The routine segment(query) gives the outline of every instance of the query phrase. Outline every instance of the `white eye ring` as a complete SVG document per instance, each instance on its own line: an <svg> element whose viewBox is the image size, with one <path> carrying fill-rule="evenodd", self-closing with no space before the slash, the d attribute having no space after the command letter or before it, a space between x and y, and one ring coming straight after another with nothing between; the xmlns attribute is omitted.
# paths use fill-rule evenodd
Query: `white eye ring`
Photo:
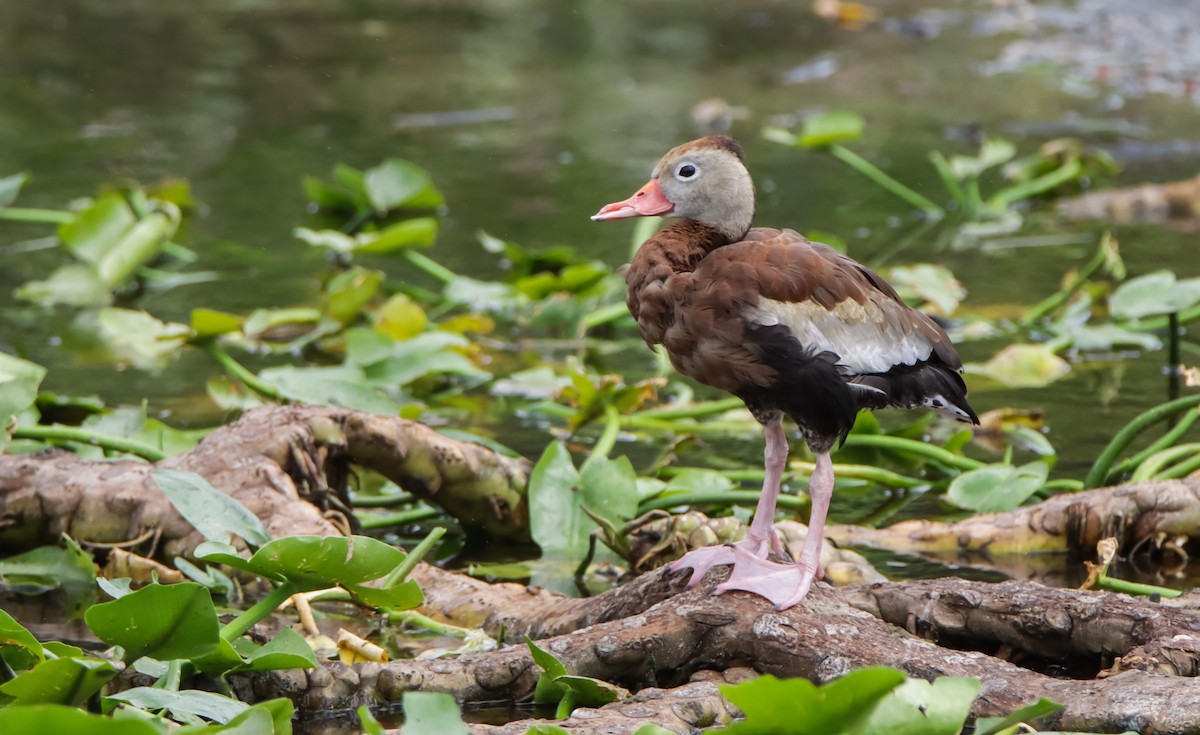
<svg viewBox="0 0 1200 735"><path fill-rule="evenodd" d="M700 168L693 163L686 161L681 163L676 167L674 175L676 179L682 182L688 182L697 178L700 174Z"/></svg>

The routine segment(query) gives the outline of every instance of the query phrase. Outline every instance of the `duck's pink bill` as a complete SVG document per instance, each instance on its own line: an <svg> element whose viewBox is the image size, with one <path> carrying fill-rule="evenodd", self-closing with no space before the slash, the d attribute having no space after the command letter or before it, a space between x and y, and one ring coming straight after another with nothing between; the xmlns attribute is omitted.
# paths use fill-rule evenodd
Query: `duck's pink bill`
<svg viewBox="0 0 1200 735"><path fill-rule="evenodd" d="M628 218L636 216L649 216L666 214L674 210L674 205L665 198L659 185L657 179L653 179L626 200L608 204L601 208L597 214L590 217L594 221L599 221Z"/></svg>

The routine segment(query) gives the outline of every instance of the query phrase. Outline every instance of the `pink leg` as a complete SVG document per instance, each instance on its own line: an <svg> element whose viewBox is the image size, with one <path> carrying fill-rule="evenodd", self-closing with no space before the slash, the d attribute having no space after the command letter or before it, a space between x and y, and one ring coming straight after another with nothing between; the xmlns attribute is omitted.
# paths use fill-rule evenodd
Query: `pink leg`
<svg viewBox="0 0 1200 735"><path fill-rule="evenodd" d="M742 549L734 549L735 562L730 578L715 589L718 593L733 590L748 591L770 600L781 610L790 608L806 597L819 569L823 532L834 481L831 459L828 452L818 452L816 456L816 467L810 479L809 490L812 503L808 535L800 557L794 565L778 564L748 553Z"/></svg>
<svg viewBox="0 0 1200 735"><path fill-rule="evenodd" d="M762 491L746 539L732 544L707 547L691 551L671 565L671 571L677 571L684 568L692 568L693 572L688 582L689 587L699 582L710 568L721 565L734 564L736 548L748 554L765 559L771 549L781 556L785 555L781 543L773 525L777 501L780 492L781 478L787 462L788 447L780 416L764 426L765 437L764 464L765 475Z"/></svg>

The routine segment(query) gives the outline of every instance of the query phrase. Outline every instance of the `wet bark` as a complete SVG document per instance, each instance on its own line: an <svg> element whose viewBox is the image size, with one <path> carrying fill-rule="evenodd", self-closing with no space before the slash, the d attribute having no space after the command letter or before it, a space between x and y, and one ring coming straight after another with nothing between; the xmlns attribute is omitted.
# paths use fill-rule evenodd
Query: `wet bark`
<svg viewBox="0 0 1200 735"><path fill-rule="evenodd" d="M452 440L419 423L355 411L305 406L259 408L248 412L239 421L214 431L193 450L156 466L194 471L256 513L273 536L347 533L355 524L346 500L352 464L376 470L413 494L441 506L476 532L504 538L526 538L528 529L524 495L529 463L501 456L480 445ZM149 475L156 465L137 460L94 461L50 450L30 455L0 455L0 552L11 552L57 542L63 532L84 543L115 544L152 548L163 558L190 552L202 539L156 488Z"/></svg>
<svg viewBox="0 0 1200 735"><path fill-rule="evenodd" d="M424 613L514 641L527 634L561 659L572 673L605 679L637 691L634 699L577 714L567 722L572 733L631 732L649 720L683 733L729 718L733 712L713 688L717 675L737 677L739 668L824 682L861 666L895 665L914 677L976 676L984 683L974 714L995 716L1043 695L1068 706L1047 725L1095 730L1153 729L1157 734L1200 731L1200 688L1187 678L1200 671L1200 611L1107 593L1053 589L1018 581L994 585L949 579L861 585L835 589L821 584L803 604L782 612L745 593L711 594L723 572L714 572L693 590L683 589L684 576L660 569L592 599L571 599L519 584L490 584L422 564L415 573L427 596ZM483 533L499 533L504 522L524 534L526 463L502 458L479 446L446 440L420 424L333 409L292 407L261 409L214 433L193 452L161 464L198 472L258 513L272 533L345 534L353 525L344 500L351 462L373 467L414 493L453 508ZM189 552L200 539L149 482L150 464L136 461L92 462L59 452L28 456L0 456L0 551L53 542L63 530L82 540L115 543L154 537L159 557ZM1111 533L1129 547L1161 533L1184 533L1200 514L1200 482L1188 480L1112 488L1058 497L1034 507L954 525L901 524L885 531L890 544L909 542L909 549L1014 553L1031 548L1081 549ZM446 691L466 702L527 700L540 673L522 644L455 658L354 665L324 663L318 668L237 676L232 683L245 700L287 695L306 713L399 701L405 691ZM478 732L524 732L518 725ZM1047 676L1051 663L1066 669Z"/></svg>
<svg viewBox="0 0 1200 735"><path fill-rule="evenodd" d="M975 676L984 684L973 713L982 716L998 715L1043 696L1065 704L1067 709L1044 724L1066 729L1143 730L1152 726L1155 733L1180 733L1200 730L1200 687L1162 667L1114 669L1110 663L1117 654L1138 651L1144 642L1176 642L1200 629L1200 613L1190 610L1165 610L1153 603L1112 594L1054 590L1024 583L994 586L957 582L886 584L839 590L822 585L802 604L781 613L760 599L740 593L714 596L711 588L725 575L714 571L696 588L681 591L682 577L661 569L630 585L564 607L550 615L565 628L591 623L538 641L540 646L558 656L572 673L604 679L634 690L685 685L693 673L748 664L759 672L824 682L862 666L889 665L916 677ZM297 698L304 709L337 709L368 701L397 702L405 691L447 691L464 701L529 698L539 672L523 645L514 645L492 652L434 661L403 661L355 667L328 665L298 681L301 672L266 673L247 678L256 696L303 693ZM1050 649L1074 654L1091 666L1084 679L1057 678L966 646L994 651L1017 642L1036 652L1042 639ZM935 628L917 621L938 620L948 647L909 632L906 627L931 635ZM614 730L589 729L582 720L574 722L575 732L632 732L638 723ZM948 635L955 619L973 635ZM440 599L436 586L453 580L430 578L432 599ZM572 611L569 626L560 616L567 607ZM909 584L925 593L904 594ZM932 612L916 614L922 605Z"/></svg>
<svg viewBox="0 0 1200 735"><path fill-rule="evenodd" d="M1180 480L1147 481L1054 496L1036 505L1020 507L1010 512L978 515L953 523L922 520L906 521L881 529L842 525L827 527L826 536L841 545L885 548L898 553L923 556L946 564L963 564L998 569L1013 577L1042 579L1062 584L1062 563L1065 557L1075 561L1094 558L1096 543L1107 537L1117 538L1122 556L1131 556L1166 549L1184 543L1200 525L1200 472Z"/></svg>

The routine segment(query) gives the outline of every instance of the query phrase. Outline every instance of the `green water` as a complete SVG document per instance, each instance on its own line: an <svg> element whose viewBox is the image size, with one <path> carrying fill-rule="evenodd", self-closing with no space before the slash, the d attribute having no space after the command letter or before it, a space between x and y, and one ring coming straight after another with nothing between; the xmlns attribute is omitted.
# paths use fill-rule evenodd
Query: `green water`
<svg viewBox="0 0 1200 735"><path fill-rule="evenodd" d="M835 233L865 262L940 262L953 269L970 293L961 311L1012 316L1057 288L1064 272L1089 258L1093 244L1011 250L952 250L934 233L921 235L902 205L827 155L785 149L758 137L761 127L819 109L851 109L867 117L867 136L852 147L928 195L943 200L927 151L969 152L950 132L972 125L1011 139L1026 153L1047 137L1013 131L1077 117L1135 126L1138 136L1099 132L1083 136L1089 143L1114 146L1134 140L1149 151L1129 161L1120 181L1166 180L1194 175L1200 154L1164 154L1154 145L1195 136L1197 107L1164 94L1127 99L1118 108L1103 88L1090 97L1067 94L1054 68L986 76L978 71L1018 36L975 33L993 3L947 0L936 7L959 14L923 35L881 23L862 31L840 30L811 15L809 2L692 3L681 0L488 0L397 2L228 0L183 4L151 1L46 0L0 4L0 175L27 169L35 175L20 204L53 207L115 179L189 178L205 207L184 239L201 255L193 269L218 273L219 280L146 295L135 303L165 320L184 320L196 304L241 313L257 307L313 303L326 262L289 234L305 218L302 175L325 175L338 161L365 168L386 157L408 158L428 168L446 195L449 211L434 256L455 270L487 278L496 270L474 240L477 229L536 248L567 244L616 265L626 259L629 225L588 221L599 206L632 193L662 151L697 134L690 110L713 96L747 111L734 125L761 191L758 222ZM46 228L1 224L0 229L0 347L50 366L47 389L97 394L113 405L149 399L151 410L179 424L206 424L221 418L202 390L214 366L194 353L163 374L117 372L59 344L73 312L30 307L13 300L13 288L63 262L60 253L22 246ZM1122 360L1093 359L1047 390L1003 390L972 381L972 401L980 412L1003 406L1046 409L1050 438L1062 454L1055 474L1079 477L1118 425L1166 396L1162 351ZM1193 234L1159 226L1116 226L1131 274L1168 266L1184 277L1200 273ZM1104 223L1073 224L1034 215L1021 234L1077 234L1094 242ZM509 436L521 452L540 452L545 432L513 416ZM880 3L880 14L891 23L921 20L925 2ZM966 360L985 360L1002 344L973 341L960 349ZM467 111L486 120L429 126L431 114ZM788 84L788 72L833 66L830 76ZM369 264L401 279L413 277L399 262L379 258ZM628 357L631 373L650 368L650 355L639 351ZM747 440L745 456L757 458L758 444Z"/></svg>

